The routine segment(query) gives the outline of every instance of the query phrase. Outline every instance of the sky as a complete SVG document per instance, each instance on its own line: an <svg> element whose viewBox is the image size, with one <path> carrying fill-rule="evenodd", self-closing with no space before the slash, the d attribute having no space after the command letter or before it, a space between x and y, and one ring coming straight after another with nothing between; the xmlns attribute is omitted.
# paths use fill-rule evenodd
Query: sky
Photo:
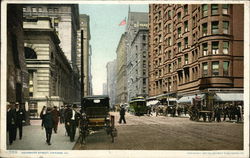
<svg viewBox="0 0 250 158"><path fill-rule="evenodd" d="M116 57L116 50L121 36L125 31L126 25L119 26L120 22L126 18L127 20L129 5L131 12L148 12L148 4L135 4L131 5L127 4L79 4L79 10L80 14L86 14L90 16L90 30L91 38L90 43L92 47L92 65L91 69L93 78L92 77L93 91L94 95L98 95L102 94L103 83L107 83L106 65L109 61L113 61Z"/></svg>

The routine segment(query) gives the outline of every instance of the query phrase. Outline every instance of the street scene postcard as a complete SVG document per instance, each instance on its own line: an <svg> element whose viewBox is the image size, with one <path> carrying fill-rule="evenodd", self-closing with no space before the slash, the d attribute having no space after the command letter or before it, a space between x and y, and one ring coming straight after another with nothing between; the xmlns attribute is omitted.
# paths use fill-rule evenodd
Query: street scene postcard
<svg viewBox="0 0 250 158"><path fill-rule="evenodd" d="M76 158L182 158L249 158L249 77L250 1L243 1L130 1L58 1L54 0L50 1L26 0L22 1L2 0L1 5L1 94L0 158L61 158L65 157Z"/></svg>

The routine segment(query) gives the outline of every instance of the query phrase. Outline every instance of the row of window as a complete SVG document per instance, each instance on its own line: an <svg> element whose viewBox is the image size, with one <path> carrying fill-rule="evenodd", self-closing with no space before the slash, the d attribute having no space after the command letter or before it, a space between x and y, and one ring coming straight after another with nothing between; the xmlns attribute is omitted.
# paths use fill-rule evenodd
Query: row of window
<svg viewBox="0 0 250 158"><path fill-rule="evenodd" d="M208 48L208 44L209 44L208 42L202 43L202 55L205 56L210 55L212 52L212 55L221 54L229 54L229 42L227 41L221 41L223 42L216 41L212 41L211 44L211 53L209 53ZM220 48L219 50L221 43L222 45L222 53L219 53Z"/></svg>
<svg viewBox="0 0 250 158"><path fill-rule="evenodd" d="M211 10L210 8L211 14L212 15L218 15L219 13L219 5L217 4L211 4ZM208 6L208 4L203 4L202 7L202 16L204 17L208 16L209 11ZM227 4L222 4L221 6L222 14L226 15L229 14L229 5Z"/></svg>
<svg viewBox="0 0 250 158"><path fill-rule="evenodd" d="M220 54L225 54L225 55L229 54L229 42L227 41L220 41L222 42L216 41L212 41L211 44L211 50L209 53L208 48L208 42L203 43L201 48L202 51L200 55L197 53L199 52L198 49L197 49L193 51L192 50L191 59L190 56L188 53L184 54L184 65L188 64L197 60L199 56L215 55ZM164 59L163 61L161 57L160 56L157 61L156 59L154 63L154 68L156 68L161 65L166 61L172 59L173 55L171 50L170 50L164 54L163 59ZM178 64L177 67L180 68L181 68L183 64L182 61L182 57L178 57L177 62L178 60ZM169 70L169 72L171 72L171 67ZM172 66L168 66L170 67ZM210 45L210 42L209 43Z"/></svg>
<svg viewBox="0 0 250 158"><path fill-rule="evenodd" d="M219 5L217 4L212 4L211 7L212 7L212 11L211 15L218 15L219 12L218 11ZM229 5L225 4L222 5L223 10L222 8L222 14L225 15L229 14ZM206 4L207 5L202 5L203 10L204 8L202 15L204 16L202 17L208 16L207 11L208 5ZM195 17L194 15L192 19L193 24L193 28L197 26L197 23L198 17L196 13ZM171 19L172 15L172 10L169 10L167 13L167 20ZM188 29L188 21L185 21L184 24L184 29L186 33ZM155 33L161 31L161 23L158 23L159 27L156 27ZM181 12L179 12L178 14L177 12L177 17L178 21L181 21ZM167 29L165 30L169 30L166 32L169 33L171 29L172 29L170 23L167 27L166 25ZM186 14L188 10L186 9L185 11L185 5L184 8L184 15L186 15L185 12ZM159 20L155 20L155 24L157 21ZM175 21L173 21L174 23L175 25Z"/></svg>
<svg viewBox="0 0 250 158"><path fill-rule="evenodd" d="M218 34L219 32L219 21L212 21L211 24L211 34ZM227 21L222 21L223 25L222 26L222 33L225 34L229 34L229 22ZM207 36L208 34L208 23L203 23L201 33L202 31L202 36ZM171 37L167 37L169 38L166 38L166 46L172 46L172 44L173 42ZM181 38L182 36L182 28L180 27L178 28L177 29L177 34L178 38ZM162 36L161 34L153 41L156 43L162 42ZM184 40L184 48L187 48L188 46L188 38L187 36ZM188 29L187 22L184 22L184 32L188 31ZM170 32L172 27L171 28L171 24L170 23L167 27L167 32ZM181 43L178 43L178 47L182 46L181 45ZM193 36L194 40L196 37L195 33Z"/></svg>
<svg viewBox="0 0 250 158"><path fill-rule="evenodd" d="M219 15L219 9L221 9L221 13L224 15L228 15L229 13L229 5L227 4L217 5L219 4L211 4L211 10L210 8L211 13L210 15ZM183 16L182 16L182 12L181 11L177 13L177 20L180 21L181 19L183 17L187 15L188 13L188 5L184 5L183 8ZM202 13L201 13L203 18L204 17L205 17L209 15L209 10L208 7L209 5L208 4L204 4L201 6ZM175 10L169 10L165 12L167 13L166 14L167 20L171 20L175 14ZM159 20L161 17L161 11L159 11L158 14ZM157 21L157 15L155 21ZM198 8L199 10L201 9L199 8Z"/></svg>
<svg viewBox="0 0 250 158"><path fill-rule="evenodd" d="M225 55L229 54L229 41L213 41L209 42L206 42L202 43L201 48L202 51L200 56L214 55L221 54L225 54ZM184 37L184 46L182 49L182 42L178 42L177 45L177 51L180 52L185 49L189 47L188 41L189 41L187 36L185 39ZM159 55L162 53L162 49L161 44L158 49L154 52ZM167 46L171 46L172 45L171 38L168 38L167 41ZM168 59L172 58L172 54L170 49L167 53L168 55ZM207 46L211 45L210 48L211 51L208 50L209 47ZM175 53L175 50L174 51Z"/></svg>
<svg viewBox="0 0 250 158"><path fill-rule="evenodd" d="M36 7L32 7L31 10L27 10L29 9L25 7L23 8L23 12L31 11L32 12L42 12L46 11L52 13L53 12L58 13L59 9L57 8L48 8Z"/></svg>
<svg viewBox="0 0 250 158"><path fill-rule="evenodd" d="M210 76L208 75L215 76L229 76L229 63L231 62L227 61L223 61L222 65L221 66L219 61L215 61L211 62L211 64L211 71L209 75L208 67L209 65L207 64L210 64L209 62L206 62L202 63L202 76L205 77ZM224 70L221 72L224 74L220 74L220 70L219 72L220 69Z"/></svg>
<svg viewBox="0 0 250 158"><path fill-rule="evenodd" d="M211 24L211 34L218 34L219 32L219 23L221 22L217 21L212 21ZM222 21L222 33L225 34L229 34L229 21ZM202 27L201 33L202 31L202 36L207 36L208 34L208 23L204 23L203 22ZM178 27L177 30L177 37L180 38L182 37L182 31L182 27ZM168 24L166 28L166 30L167 34L172 32L172 25L170 24ZM188 21L185 21L184 24L184 31L183 33L188 32Z"/></svg>
<svg viewBox="0 0 250 158"><path fill-rule="evenodd" d="M219 21L212 21L211 24L211 33L214 34L218 34L219 32ZM223 25L222 26L222 33L225 34L229 34L229 21L222 21ZM208 23L203 23L202 26L202 36L204 36L208 35Z"/></svg>
<svg viewBox="0 0 250 158"><path fill-rule="evenodd" d="M178 57L177 61L176 61L172 63L166 64L165 68L162 70L164 71L160 70L156 71L155 74L156 77L160 77L164 74L163 73L165 74L170 73L177 69L182 68L183 64L182 61L182 57ZM188 54L185 54L184 57L184 65L188 64L189 62L189 58ZM155 65L159 64L158 63L158 61L155 61ZM159 58L159 63L161 63L161 58ZM155 67L156 69L156 66Z"/></svg>
<svg viewBox="0 0 250 158"><path fill-rule="evenodd" d="M202 63L202 77L215 76L229 76L229 66L230 62L228 61L222 61L220 66L220 62L218 61L213 61L211 62L206 62ZM199 75L199 70L198 66L184 71L179 71L178 76L179 84L184 84L182 83L189 82L190 80L190 71L192 71L192 80L194 80L198 79ZM157 77L162 77L163 71L161 70L157 70L154 75L155 75L157 79ZM211 64L211 68L209 72L208 65L209 64ZM220 73L220 69L222 70ZM170 81L171 83L171 78ZM157 82L160 80L156 81Z"/></svg>

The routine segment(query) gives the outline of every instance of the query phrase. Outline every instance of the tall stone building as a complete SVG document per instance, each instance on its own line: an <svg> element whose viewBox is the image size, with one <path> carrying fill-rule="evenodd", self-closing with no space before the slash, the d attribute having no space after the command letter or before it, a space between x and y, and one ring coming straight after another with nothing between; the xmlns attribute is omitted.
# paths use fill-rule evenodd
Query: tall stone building
<svg viewBox="0 0 250 158"><path fill-rule="evenodd" d="M127 58L125 48L125 32L121 37L119 43L117 47L116 54L116 90L116 104L126 103L127 101L127 81L126 68Z"/></svg>
<svg viewBox="0 0 250 158"><path fill-rule="evenodd" d="M60 40L61 41L60 46L65 54L69 62L75 71L78 73L77 70L76 62L77 58L77 30L79 30L79 12L78 5L76 4L25 4L23 8L23 14L25 18L44 17L49 17L51 20L51 24L56 31Z"/></svg>
<svg viewBox="0 0 250 158"><path fill-rule="evenodd" d="M115 60L108 62L106 66L107 70L107 89L108 95L110 99L110 107L113 108L116 102L116 66L117 68L116 63L117 65L116 60Z"/></svg>
<svg viewBox="0 0 250 158"><path fill-rule="evenodd" d="M187 100L189 96L197 94L206 96L212 100L219 97L221 101L225 100L225 96L234 99L237 94L242 94L243 90L243 40L244 6L236 4L208 4L190 5L184 4L180 5L158 4L151 4L150 7L149 19L150 23L149 28L149 96L153 97L161 95L174 96L181 100Z"/></svg>
<svg viewBox="0 0 250 158"><path fill-rule="evenodd" d="M131 12L129 11L128 15L128 19L126 31L126 43L127 65L127 70L126 68L127 76L127 83L128 101L130 101L132 97L141 96L147 97L148 93L147 89L148 85L148 74L147 69L148 57L147 53L148 53L148 13L140 12Z"/></svg>
<svg viewBox="0 0 250 158"><path fill-rule="evenodd" d="M24 37L23 26L22 9L21 5L8 4L7 7L7 55L6 53L7 59L7 64L6 68L7 72L6 76L7 78L7 101L13 103L17 102L24 103L29 100L28 91L28 85L29 77L25 61L24 48ZM2 74L0 75L6 75L4 74L0 73Z"/></svg>
<svg viewBox="0 0 250 158"><path fill-rule="evenodd" d="M77 31L77 66L80 72L81 70L81 40L82 42L81 35L81 31L83 31L83 58L82 56L83 64L84 82L83 81L84 87L84 91L83 89L84 94L82 95L86 96L91 95L92 92L91 91L92 84L91 77L92 79L91 70L91 57L90 44L89 42L91 38L90 29L90 19L88 15L84 14L80 14L79 19L80 17L80 30Z"/></svg>
<svg viewBox="0 0 250 158"><path fill-rule="evenodd" d="M60 106L67 103L73 104L72 103L80 101L80 84L77 76L70 64L66 56L59 45L60 43L59 38L51 24L51 18L47 17L38 17L34 19L24 19L24 31L25 39L24 48L27 67L29 74L29 106L31 110L31 116L35 117L39 117L38 113L39 114L43 106Z"/></svg>

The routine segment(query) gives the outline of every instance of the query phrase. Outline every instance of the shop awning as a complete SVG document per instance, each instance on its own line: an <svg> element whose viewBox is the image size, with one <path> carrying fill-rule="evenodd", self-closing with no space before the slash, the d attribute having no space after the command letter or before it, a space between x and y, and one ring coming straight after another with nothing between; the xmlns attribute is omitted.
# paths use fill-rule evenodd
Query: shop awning
<svg viewBox="0 0 250 158"><path fill-rule="evenodd" d="M147 106L151 105L155 105L159 103L159 101L157 100L150 100L152 101L147 101L146 105L147 103Z"/></svg>
<svg viewBox="0 0 250 158"><path fill-rule="evenodd" d="M244 97L243 98L243 93L216 93L215 99L218 101L243 101Z"/></svg>
<svg viewBox="0 0 250 158"><path fill-rule="evenodd" d="M177 103L191 103L193 98L197 97L196 96L194 95L190 96L185 96L181 97L178 101L177 99ZM204 94L200 94L198 95L197 96L198 98L201 98L201 100L204 96Z"/></svg>

